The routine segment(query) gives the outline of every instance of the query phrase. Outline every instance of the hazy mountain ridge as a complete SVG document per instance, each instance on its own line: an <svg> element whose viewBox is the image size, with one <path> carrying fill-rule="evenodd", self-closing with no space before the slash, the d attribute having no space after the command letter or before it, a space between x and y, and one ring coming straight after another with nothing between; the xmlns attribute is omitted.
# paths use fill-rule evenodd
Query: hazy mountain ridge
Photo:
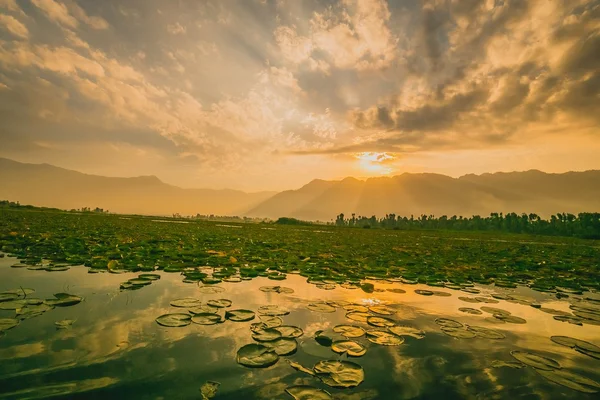
<svg viewBox="0 0 600 400"><path fill-rule="evenodd" d="M106 177L86 174L53 166L48 164L27 164L0 158L0 199L15 201L27 204L68 209L86 207L101 207L112 212L163 215L169 215L176 212L187 215L194 214L238 215L272 196L275 192L248 193L227 189L222 190L202 189L184 189L164 183L155 176L144 176L129 178Z"/></svg>
<svg viewBox="0 0 600 400"><path fill-rule="evenodd" d="M546 216L560 212L596 212L600 210L600 170L554 174L537 171L491 173L479 175L470 174L455 178L439 174L425 173L420 174L408 173L390 177L378 177L361 180L350 177L335 181L316 179L298 189L279 192L247 193L235 190L184 189L164 183L155 176L143 176L131 178L119 178L90 175L45 164L26 164L0 158L0 198L27 204L67 209L85 207L100 207L114 212L165 215L177 212L186 215L194 214L241 215L272 218L291 217L300 219L329 221L340 213L380 217L390 213L403 216L436 215L488 215L492 212L525 212Z"/></svg>
<svg viewBox="0 0 600 400"><path fill-rule="evenodd" d="M304 219L330 220L340 213L369 216L373 215L382 216L389 213L404 216L427 214L432 215L488 215L493 212L516 212L534 213L545 216L561 212L577 213L582 212L594 212L600 210L600 171L569 172L560 174L550 174L535 170L529 171L475 175L471 174L456 178L438 174L420 174L406 173L391 177L370 178L363 181L347 178L340 181L330 181L326 190L312 193L312 200L308 201L312 182L296 191L287 191L276 195L249 211L247 215L274 218L282 216ZM301 193L302 201L295 201L295 193Z"/></svg>

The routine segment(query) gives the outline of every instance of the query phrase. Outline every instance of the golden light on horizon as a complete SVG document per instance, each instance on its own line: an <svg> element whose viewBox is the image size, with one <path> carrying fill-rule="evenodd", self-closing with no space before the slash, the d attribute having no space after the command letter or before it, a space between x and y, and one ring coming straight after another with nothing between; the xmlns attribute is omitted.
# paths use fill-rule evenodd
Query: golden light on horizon
<svg viewBox="0 0 600 400"><path fill-rule="evenodd" d="M362 152L360 153L356 153L355 156L359 161L360 168L366 172L383 175L387 175L393 172L393 168L390 167L389 163L397 158L394 154L385 152Z"/></svg>

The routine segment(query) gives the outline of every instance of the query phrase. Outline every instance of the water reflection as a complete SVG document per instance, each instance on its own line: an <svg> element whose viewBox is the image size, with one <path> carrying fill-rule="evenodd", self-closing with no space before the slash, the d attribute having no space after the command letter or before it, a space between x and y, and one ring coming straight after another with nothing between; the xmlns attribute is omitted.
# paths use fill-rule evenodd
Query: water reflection
<svg viewBox="0 0 600 400"><path fill-rule="evenodd" d="M441 288L450 297L424 296L414 293L416 289L433 290L427 286L373 281L374 293L346 289L324 290L309 284L300 276L292 275L277 284L294 289L293 293L262 292L259 288L275 283L264 278L236 283L220 283L224 293L203 294L195 284L183 283L181 275L161 273L161 279L137 291L119 291L119 284L137 274L88 274L86 268L76 267L64 272L33 271L8 268L16 261L7 257L0 260L0 292L22 286L35 289L33 296L45 299L58 292L66 292L85 297L83 302L72 307L56 308L37 317L25 320L0 338L0 398L42 398L46 397L85 398L198 398L201 385L208 380L220 382L218 399L287 398L285 387L305 384L328 390L338 399L435 398L509 398L517 395L532 398L584 398L588 395L555 384L542 377L532 368L493 367L494 361L514 362L510 350L524 350L555 359L567 370L600 381L600 361L553 342L549 336L562 335L600 344L600 325L578 326L554 320L552 315L527 305L501 301L497 304L469 303L457 298L503 293L530 297L545 307L569 312L569 303L526 288L505 289L476 286L482 293L472 294ZM399 323L426 331L422 340L407 336L401 346L374 345L363 337L354 339L369 349L363 357L351 359L363 367L366 379L358 388L344 390L329 388L316 379L290 367L285 359L293 360L308 368L323 359L345 359L313 340L316 331L327 331L340 324L356 324L372 330L367 324L347 320L345 309L338 307L334 313L311 312L306 305L316 301L343 301L368 306L383 304L392 308ZM225 298L233 302L232 309L242 308L256 311L262 305L277 304L290 310L290 314L282 317L285 325L296 325L305 331L298 341L298 352L265 369L248 369L235 363L237 349L253 342L249 325L254 322L230 322L209 326L193 324L179 328L163 328L154 321L159 315L182 311L169 306L172 300L194 296L202 301ZM505 339L457 339L443 333L434 320L439 317L453 319L465 324L489 328L504 333ZM471 315L458 310L462 307L479 308L486 305L502 309L526 320L526 324L492 323L491 314ZM69 329L56 329L55 322L66 319L76 320ZM14 311L0 311L0 318L14 317ZM403 289L407 293L397 293L386 289Z"/></svg>

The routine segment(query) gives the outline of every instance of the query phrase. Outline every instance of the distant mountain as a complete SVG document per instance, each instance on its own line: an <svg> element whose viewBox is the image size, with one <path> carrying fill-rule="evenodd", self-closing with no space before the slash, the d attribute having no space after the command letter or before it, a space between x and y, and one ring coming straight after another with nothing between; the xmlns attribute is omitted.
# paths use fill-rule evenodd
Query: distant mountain
<svg viewBox="0 0 600 400"><path fill-rule="evenodd" d="M457 178L436 174L404 174L392 177L369 178L363 181L348 177L340 181L329 181L315 180L299 189L281 192L248 211L245 215L275 218L286 216L300 219L328 221L340 213L368 216L374 215L381 216L390 213L403 216L418 215L488 215L492 212L535 213L543 217L560 212L600 212L600 171L571 172L560 174L551 174L532 170L523 172L500 173L477 175L467 175Z"/></svg>
<svg viewBox="0 0 600 400"><path fill-rule="evenodd" d="M90 175L45 164L27 164L0 158L0 200L18 201L22 204L70 209L85 207L100 207L112 212L157 215L169 215L176 212L186 215L194 214L239 215L271 197L276 192L247 193L233 190L183 189L164 183L154 176L143 176L131 178L119 178Z"/></svg>

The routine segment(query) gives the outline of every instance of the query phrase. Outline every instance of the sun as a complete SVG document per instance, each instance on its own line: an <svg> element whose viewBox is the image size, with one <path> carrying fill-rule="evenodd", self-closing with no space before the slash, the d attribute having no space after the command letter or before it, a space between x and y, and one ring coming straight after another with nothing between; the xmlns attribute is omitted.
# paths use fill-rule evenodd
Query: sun
<svg viewBox="0 0 600 400"><path fill-rule="evenodd" d="M394 154L383 152L361 152L354 155L357 160L358 158L360 168L365 171L374 174L387 175L394 171L392 167L388 164L397 158Z"/></svg>

